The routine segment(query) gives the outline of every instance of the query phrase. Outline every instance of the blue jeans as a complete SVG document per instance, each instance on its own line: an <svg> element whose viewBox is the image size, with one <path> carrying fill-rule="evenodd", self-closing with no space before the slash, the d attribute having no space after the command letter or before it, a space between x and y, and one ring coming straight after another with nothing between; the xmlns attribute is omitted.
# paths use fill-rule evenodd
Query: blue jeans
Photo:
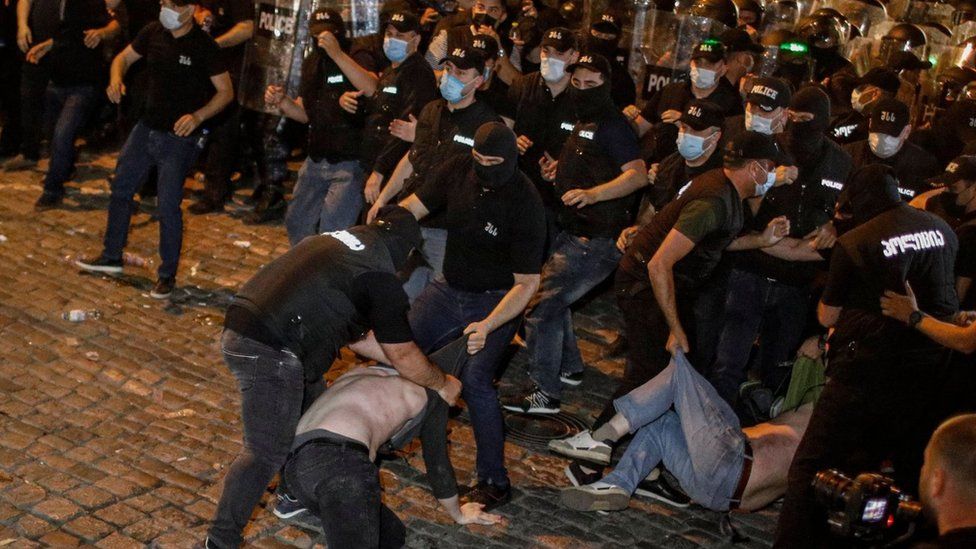
<svg viewBox="0 0 976 549"><path fill-rule="evenodd" d="M325 160L317 162L307 157L299 172L296 186L285 217L285 223L290 243L294 246L307 236L344 229L355 224L364 203L364 173L359 161L353 160L332 164Z"/></svg>
<svg viewBox="0 0 976 549"><path fill-rule="evenodd" d="M410 274L409 278L404 285L404 291L412 303L432 281L442 276L444 259L446 252L447 230L437 228L421 227L423 241L420 251L427 264L416 267Z"/></svg>
<svg viewBox="0 0 976 549"><path fill-rule="evenodd" d="M526 316L526 332L529 357L529 377L545 394L554 398L560 398L561 389L560 373L571 374L581 372L585 367L576 342L570 306L613 273L621 256L613 239L605 238L588 239L563 232L556 237L553 252L542 268L540 286Z"/></svg>
<svg viewBox="0 0 976 549"><path fill-rule="evenodd" d="M750 353L758 334L760 342L760 368L763 385L775 391L788 375L791 370L782 363L792 364L793 355L801 342L808 316L809 298L807 288L784 284L753 273L736 269L730 274L725 309L725 320L716 352L716 359L708 378L725 401L734 405L740 384L746 380Z"/></svg>
<svg viewBox="0 0 976 549"><path fill-rule="evenodd" d="M183 226L181 205L186 175L200 153L199 137L179 137L174 134L151 129L140 121L133 128L120 153L116 167L115 177L112 183L107 225L102 256L107 259L121 260L126 243L131 219L133 197L141 187L152 167L156 167L158 186L159 248L161 262L157 273L159 277L176 277L182 244Z"/></svg>
<svg viewBox="0 0 976 549"><path fill-rule="evenodd" d="M673 358L667 368L648 382L613 402L616 410L628 420L633 438L615 469L603 479L632 493L653 468L661 462L677 478L682 488L694 501L707 508L718 511L728 510L743 468L746 441L738 419L731 407L717 395L714 389L691 365L684 356L679 354Z"/></svg>
<svg viewBox="0 0 976 549"><path fill-rule="evenodd" d="M79 130L88 117L95 98L95 87L90 85L58 87L52 84L46 90L45 99L47 112L54 124L54 128L50 143L50 165L44 181L44 194L59 196L64 195L64 184L71 175L76 158L75 140Z"/></svg>
<svg viewBox="0 0 976 549"><path fill-rule="evenodd" d="M506 485L510 482L504 464L504 426L496 389L493 382L503 354L517 327L517 321L513 319L491 332L483 349L470 358L460 377L463 386L462 395L467 405L474 432L477 451L476 466L479 480L487 480L497 485ZM441 278L428 285L413 303L409 312L409 319L416 343L427 355L459 337L467 326L488 316L506 294L508 290L501 290L478 293L466 292L452 288Z"/></svg>

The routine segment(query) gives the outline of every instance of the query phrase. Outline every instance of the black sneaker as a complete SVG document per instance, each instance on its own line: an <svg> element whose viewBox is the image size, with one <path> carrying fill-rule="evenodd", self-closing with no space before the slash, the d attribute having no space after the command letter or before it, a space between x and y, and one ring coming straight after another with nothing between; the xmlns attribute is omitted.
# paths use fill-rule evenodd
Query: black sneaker
<svg viewBox="0 0 976 549"><path fill-rule="evenodd" d="M475 486L470 489L464 497L465 503L470 502L480 503L484 506L483 510L487 512L507 503L511 500L511 488L510 484L502 487L488 481L479 481Z"/></svg>
<svg viewBox="0 0 976 549"><path fill-rule="evenodd" d="M49 193L43 193L35 203L34 207L35 211L44 211L60 207L63 202L63 196Z"/></svg>
<svg viewBox="0 0 976 549"><path fill-rule="evenodd" d="M691 498L679 487L677 483L669 480L669 475L663 472L653 480L649 480L650 476L639 483L635 491L636 495L652 498L674 507L681 508L685 508L689 506L691 502Z"/></svg>
<svg viewBox="0 0 976 549"><path fill-rule="evenodd" d="M584 486L599 481L603 476L603 468L594 469L587 466L578 461L573 461L564 469L564 473L573 486Z"/></svg>
<svg viewBox="0 0 976 549"><path fill-rule="evenodd" d="M196 215L201 215L216 212L222 212L224 209L224 205L207 198L203 198L188 207L189 213Z"/></svg>
<svg viewBox="0 0 976 549"><path fill-rule="evenodd" d="M166 299L170 297L175 287L175 278L169 277L160 277L150 292L150 297L157 299Z"/></svg>
<svg viewBox="0 0 976 549"><path fill-rule="evenodd" d="M123 264L122 260L111 260L100 256L96 258L82 258L75 261L75 265L80 268L87 271L92 272L112 274L121 274L123 270Z"/></svg>
<svg viewBox="0 0 976 549"><path fill-rule="evenodd" d="M296 499L287 494L279 493L277 496L277 503L273 511L274 515L281 519L289 520L311 513L308 509Z"/></svg>
<svg viewBox="0 0 976 549"><path fill-rule="evenodd" d="M583 371L571 374L560 374L560 380L561 382L571 386L578 386L582 383L583 377Z"/></svg>
<svg viewBox="0 0 976 549"><path fill-rule="evenodd" d="M548 396L539 389L535 389L534 391L522 397L511 398L502 402L502 407L507 410L520 413L531 414L558 414L560 411L560 400Z"/></svg>

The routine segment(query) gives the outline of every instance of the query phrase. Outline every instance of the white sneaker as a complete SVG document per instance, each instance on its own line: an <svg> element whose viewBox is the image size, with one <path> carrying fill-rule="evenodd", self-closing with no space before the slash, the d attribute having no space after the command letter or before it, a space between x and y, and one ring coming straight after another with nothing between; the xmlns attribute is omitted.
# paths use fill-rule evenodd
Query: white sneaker
<svg viewBox="0 0 976 549"><path fill-rule="evenodd" d="M578 487L569 487L562 490L560 495L563 505L572 509L580 511L613 511L625 509L629 506L630 494L622 488L602 481Z"/></svg>
<svg viewBox="0 0 976 549"><path fill-rule="evenodd" d="M593 439L591 431L587 430L575 435L564 439L549 441L548 448L554 452L569 457L584 460L603 465L609 465L612 452L612 448L607 444Z"/></svg>

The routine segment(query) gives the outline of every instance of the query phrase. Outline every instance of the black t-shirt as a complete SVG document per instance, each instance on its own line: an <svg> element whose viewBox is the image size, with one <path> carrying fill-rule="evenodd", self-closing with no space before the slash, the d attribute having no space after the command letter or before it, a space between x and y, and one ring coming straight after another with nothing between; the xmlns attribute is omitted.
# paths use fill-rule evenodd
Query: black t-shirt
<svg viewBox="0 0 976 549"><path fill-rule="evenodd" d="M150 0L123 0L127 16L127 32L130 37L134 37L146 26L153 22L157 21L160 13L160 5L158 1Z"/></svg>
<svg viewBox="0 0 976 549"><path fill-rule="evenodd" d="M32 0L28 20L28 25L31 31L32 37L32 44L37 44L51 38L53 38L61 22L61 0ZM46 62L43 58L41 62Z"/></svg>
<svg viewBox="0 0 976 549"><path fill-rule="evenodd" d="M349 113L339 106L339 98L346 92L356 89L334 61L317 46L303 62L301 82L299 88L299 95L309 119L308 144L307 152L309 157L317 162L323 159L335 163L359 158L361 151L361 140L365 117L365 111L359 110L354 114ZM359 64L360 59L352 58Z"/></svg>
<svg viewBox="0 0 976 549"><path fill-rule="evenodd" d="M844 146L844 150L851 156L853 163L852 172L863 166L871 164L884 164L893 168L899 180L899 191L904 201L910 202L915 196L933 188L926 180L940 173L942 170L934 157L916 145L907 141L897 153L888 158L883 159L873 154L867 139Z"/></svg>
<svg viewBox="0 0 976 549"><path fill-rule="evenodd" d="M134 51L146 59L149 81L147 106L141 120L151 128L160 131L171 132L176 121L185 114L192 113L207 104L216 92L209 78L227 72L220 59L218 48L214 40L194 24L186 35L176 38L159 23L155 22L147 26L136 36L131 45Z"/></svg>
<svg viewBox="0 0 976 549"><path fill-rule="evenodd" d="M672 110L683 112L695 97L688 81L670 83L652 96L641 111L641 116L653 125L649 132L653 141L653 150L650 161L656 162L677 150L676 142L678 131L676 124L663 122L660 117L665 111ZM734 116L743 113L742 99L738 92L725 77L719 79L719 84L707 97L701 98L717 105L726 117Z"/></svg>
<svg viewBox="0 0 976 549"><path fill-rule="evenodd" d="M351 298L357 309L368 321L379 343L393 344L413 341L413 336L407 317L409 302L403 290L403 282L392 273L373 271L358 275L353 280Z"/></svg>
<svg viewBox="0 0 976 549"><path fill-rule="evenodd" d="M636 85L625 64L615 57L611 57L611 97L613 102L618 108L622 109L629 105L635 104L636 98Z"/></svg>
<svg viewBox="0 0 976 549"><path fill-rule="evenodd" d="M59 86L101 85L107 76L106 65L101 46L89 49L84 43L84 34L86 30L104 27L111 20L103 0L65 0L63 18L54 34L52 47L48 55L52 83Z"/></svg>
<svg viewBox="0 0 976 549"><path fill-rule="evenodd" d="M838 144L844 145L868 139L868 119L862 114L854 110L850 111L835 118L831 123L827 131L827 135Z"/></svg>
<svg viewBox="0 0 976 549"><path fill-rule="evenodd" d="M254 4L246 0L199 0L200 6L209 10L213 15L213 23L209 34L215 39L226 33L238 23L254 19ZM246 41L232 47L220 49L221 61L236 81L242 70Z"/></svg>
<svg viewBox="0 0 976 549"><path fill-rule="evenodd" d="M525 135L534 143L519 158L520 168L536 185L545 204L555 209L559 203L553 192L551 182L547 182L542 178L539 161L547 152L552 158L557 159L566 140L570 135L576 122L574 107L566 90L554 97L538 71L517 76L513 81L509 89L509 96L514 108L514 131L518 136Z"/></svg>
<svg viewBox="0 0 976 549"><path fill-rule="evenodd" d="M452 287L471 292L481 292L511 288L514 282L513 274L536 274L540 272L546 235L545 216L541 200L531 182L518 171L513 181L496 190L482 188L471 167L473 160L469 155L444 164L417 193L418 198L431 213L444 212L442 225L448 232L443 271L446 280Z"/></svg>
<svg viewBox="0 0 976 549"><path fill-rule="evenodd" d="M483 101L487 104L499 115L513 120L515 116L515 107L509 97L509 86L502 81L496 74L491 80L488 89L484 90L479 90L476 92L478 101Z"/></svg>
<svg viewBox="0 0 976 549"><path fill-rule="evenodd" d="M375 94L371 98L359 97L366 105L367 116L361 152L364 168L367 173L374 171L384 176L384 181L389 178L401 158L410 149L411 144L390 134L389 126L393 119L407 120L410 114L418 118L422 108L437 96L436 82L433 72L420 53L414 53L395 68L391 65L384 70L378 82Z"/></svg>

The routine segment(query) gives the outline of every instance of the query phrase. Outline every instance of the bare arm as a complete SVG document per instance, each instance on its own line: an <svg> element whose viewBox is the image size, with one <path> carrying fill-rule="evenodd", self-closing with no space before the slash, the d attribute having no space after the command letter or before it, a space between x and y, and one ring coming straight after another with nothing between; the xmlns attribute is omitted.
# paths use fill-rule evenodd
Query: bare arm
<svg viewBox="0 0 976 549"><path fill-rule="evenodd" d="M515 283L487 317L480 321L472 323L465 328L464 334L471 334L468 340L468 354L475 354L483 348L490 333L500 326L511 320L523 312L538 288L540 280L540 274L524 274L514 273Z"/></svg>
<svg viewBox="0 0 976 549"><path fill-rule="evenodd" d="M425 217L429 214L429 210L426 207L420 200L415 193L413 193L398 204L412 213L417 220L419 220Z"/></svg>
<svg viewBox="0 0 976 549"><path fill-rule="evenodd" d="M818 303L817 315L819 321L822 326L829 328L834 326L839 318L842 308L842 307L826 305L822 301Z"/></svg>
<svg viewBox="0 0 976 549"><path fill-rule="evenodd" d="M326 53L336 64L357 90L362 91L367 96L372 97L375 93L379 80L378 76L368 71L354 60L345 52L341 48L335 36L331 32L325 31L318 36L318 44L324 49Z"/></svg>
<svg viewBox="0 0 976 549"><path fill-rule="evenodd" d="M825 259L810 245L811 241L792 238L784 238L783 240L769 247L762 248L763 252L775 257L789 261L821 261Z"/></svg>
<svg viewBox="0 0 976 549"><path fill-rule="evenodd" d="M309 120L307 113L304 107L302 98L300 97L293 99L285 96L278 105L283 115L296 121L303 124L307 124Z"/></svg>
<svg viewBox="0 0 976 549"><path fill-rule="evenodd" d="M760 233L752 233L740 236L733 241L728 247L728 250L735 251L765 248L773 245L780 241L789 231L789 220L784 216L780 216L770 221L764 231Z"/></svg>
<svg viewBox="0 0 976 549"><path fill-rule="evenodd" d="M970 312L959 312L956 317L955 323L944 322L925 314L915 328L937 343L954 350L968 354L976 351L976 325L973 321L976 317L976 313ZM883 315L908 323L911 314L920 311L914 294L909 283L906 282L906 294L899 294L888 289L880 301Z"/></svg>
<svg viewBox="0 0 976 549"><path fill-rule="evenodd" d="M209 102L192 114L202 121L204 121L214 116L223 110L234 98L234 92L232 82L228 72L209 77L216 91L216 92Z"/></svg>
<svg viewBox="0 0 976 549"><path fill-rule="evenodd" d="M17 33L17 38L18 46L22 52L26 53L32 44L33 40L29 25L29 16L32 4L32 0L18 0L16 11L17 22L18 26Z"/></svg>
<svg viewBox="0 0 976 549"><path fill-rule="evenodd" d="M237 23L226 32L214 40L220 48L228 48L236 46L245 42L252 38L254 33L254 20L245 20Z"/></svg>
<svg viewBox="0 0 976 549"><path fill-rule="evenodd" d="M391 175L389 180L383 188L370 210L367 216L367 223L371 222L375 216L375 212L395 198L402 189L404 181L413 173L413 167L409 157L409 149L402 157Z"/></svg>
<svg viewBox="0 0 976 549"><path fill-rule="evenodd" d="M690 351L689 345L678 316L673 272L673 268L676 263L693 250L695 243L676 229L672 229L648 263L648 272L655 297L671 330L672 338L676 340L676 344L686 352ZM669 350L673 350L671 342L669 337Z"/></svg>
<svg viewBox="0 0 976 549"><path fill-rule="evenodd" d="M956 281L956 290L958 298L961 302L965 299L971 288L973 279L968 277L957 276Z"/></svg>
<svg viewBox="0 0 976 549"><path fill-rule="evenodd" d="M130 66L142 57L142 56L133 49L130 44L121 52L115 56L110 67L110 81L106 91L109 100L114 103L119 103L122 97L125 93L124 76Z"/></svg>
<svg viewBox="0 0 976 549"><path fill-rule="evenodd" d="M364 339L347 345L351 350L369 359L392 366L405 378L419 385L435 390L450 405L454 405L460 393L461 384L455 377L445 374L435 366L431 364L427 358L413 342L390 344L380 343L376 340L374 332L370 331Z"/></svg>
<svg viewBox="0 0 976 549"><path fill-rule="evenodd" d="M648 184L647 171L644 161L639 159L627 163L621 167L621 174L612 180L597 186L587 189L571 189L562 195L561 200L565 205L580 208L601 202L623 197L628 195Z"/></svg>

